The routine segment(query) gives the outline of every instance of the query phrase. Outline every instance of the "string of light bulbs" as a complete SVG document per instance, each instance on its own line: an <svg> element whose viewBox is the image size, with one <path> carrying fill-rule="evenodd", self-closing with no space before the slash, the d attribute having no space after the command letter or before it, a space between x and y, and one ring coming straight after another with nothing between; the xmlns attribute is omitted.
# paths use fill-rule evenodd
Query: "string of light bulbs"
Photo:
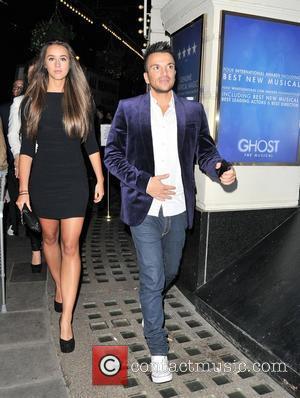
<svg viewBox="0 0 300 398"><path fill-rule="evenodd" d="M117 34L106 25L103 23L102 22L101 26L115 37L120 41L132 51L138 55L139 57L143 59L143 56L129 44Z"/></svg>
<svg viewBox="0 0 300 398"><path fill-rule="evenodd" d="M141 58L143 59L143 56L136 50L125 40L121 37L104 23L100 23L102 24L100 26L110 33L124 45L126 46L137 55ZM82 18L86 21L91 24L94 24L94 21L85 15L79 10L71 4L68 2L64 0L60 0L60 4L61 3L68 8L73 12Z"/></svg>
<svg viewBox="0 0 300 398"><path fill-rule="evenodd" d="M94 24L93 20L92 20L85 15L69 3L68 2L64 0L61 0L59 1L73 12L77 14L82 18L84 19L91 24Z"/></svg>

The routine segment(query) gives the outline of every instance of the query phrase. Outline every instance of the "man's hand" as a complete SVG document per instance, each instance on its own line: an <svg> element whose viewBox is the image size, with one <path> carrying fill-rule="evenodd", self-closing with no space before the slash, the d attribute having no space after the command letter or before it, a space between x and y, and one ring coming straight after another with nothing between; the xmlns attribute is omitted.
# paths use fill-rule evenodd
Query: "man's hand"
<svg viewBox="0 0 300 398"><path fill-rule="evenodd" d="M175 196L175 186L167 185L164 184L160 181L169 177L169 174L163 174L165 175L160 175L152 177L150 179L147 186L146 192L152 197L161 201L165 201L167 199L171 199L174 194Z"/></svg>
<svg viewBox="0 0 300 398"><path fill-rule="evenodd" d="M221 183L224 185L229 185L235 182L236 178L236 174L235 170L232 165L231 168L223 173L220 178ZM216 165L216 169L219 169L221 166L221 162L218 162Z"/></svg>

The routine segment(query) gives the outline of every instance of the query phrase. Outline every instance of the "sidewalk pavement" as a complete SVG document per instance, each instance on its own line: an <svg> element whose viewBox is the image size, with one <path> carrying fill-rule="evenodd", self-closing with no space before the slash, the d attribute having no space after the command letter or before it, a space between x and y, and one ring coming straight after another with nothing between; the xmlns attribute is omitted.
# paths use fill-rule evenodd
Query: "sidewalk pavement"
<svg viewBox="0 0 300 398"><path fill-rule="evenodd" d="M6 265L7 293L7 313L0 313L0 398L66 398L70 396L64 380L50 328L50 314L48 310L47 289L47 272L45 264L41 274L32 274L30 265L31 255L29 239L25 237L22 227L20 231L24 235L18 236L5 236L7 247Z"/></svg>
<svg viewBox="0 0 300 398"><path fill-rule="evenodd" d="M0 398L159 398L186 397L209 398L287 398L292 397L263 372L254 372L252 362L214 329L195 310L193 306L176 287L172 288L167 296L165 305L166 321L170 345L169 360L177 366L188 361L207 364L208 368L193 372L176 368L172 382L157 385L151 382L149 372L134 372L132 364L149 364L150 358L143 334L141 311L138 296L138 270L132 241L124 226L115 215L109 223L103 215L94 214L90 224L82 250L83 271L79 297L75 311L73 325L76 344L75 352L63 355L59 349L58 315L53 308L53 281L44 268L41 274L31 274L29 241L24 237L7 237L7 314L0 314ZM128 345L128 386L92 385L92 349L93 345ZM248 371L225 372L225 365L238 370L240 365Z"/></svg>

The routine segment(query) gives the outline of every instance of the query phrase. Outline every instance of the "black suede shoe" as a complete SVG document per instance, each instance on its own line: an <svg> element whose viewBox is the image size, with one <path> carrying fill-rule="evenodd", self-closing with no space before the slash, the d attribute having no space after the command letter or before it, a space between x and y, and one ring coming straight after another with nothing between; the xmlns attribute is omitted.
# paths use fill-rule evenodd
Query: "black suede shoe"
<svg viewBox="0 0 300 398"><path fill-rule="evenodd" d="M75 347L75 340L73 336L71 339L67 340L65 340L61 338L59 339L61 352L64 353L70 353L74 351ZM59 329L60 327L61 321L61 317L60 315L59 322Z"/></svg>
<svg viewBox="0 0 300 398"><path fill-rule="evenodd" d="M32 264L31 263L31 267L32 273L41 273L42 267L42 263L36 265Z"/></svg>
<svg viewBox="0 0 300 398"><path fill-rule="evenodd" d="M59 313L62 313L62 306L63 304L59 302L57 302L54 298L54 310Z"/></svg>
<svg viewBox="0 0 300 398"><path fill-rule="evenodd" d="M74 337L69 340L64 340L60 338L60 348L62 353L70 353L74 351L75 347L75 341Z"/></svg>

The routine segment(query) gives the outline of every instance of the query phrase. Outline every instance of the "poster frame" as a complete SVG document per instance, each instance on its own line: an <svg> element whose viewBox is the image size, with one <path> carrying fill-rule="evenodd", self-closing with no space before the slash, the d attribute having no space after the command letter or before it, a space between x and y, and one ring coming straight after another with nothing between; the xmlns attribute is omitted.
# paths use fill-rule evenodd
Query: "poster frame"
<svg viewBox="0 0 300 398"><path fill-rule="evenodd" d="M238 16L253 19L273 22L276 23L281 23L300 27L300 23L297 22L274 18L257 15L231 11L227 10L222 10L220 16L221 20L220 25L220 36L218 58L217 80L216 95L216 107L214 129L214 134L216 145L218 142L219 134L220 112L222 81L223 61L225 38L225 19L227 15ZM299 128L298 137L297 160L294 162L261 162L249 161L247 162L235 161L230 162L235 165L252 166L300 166L300 126ZM299 126L300 124L300 117L299 119Z"/></svg>
<svg viewBox="0 0 300 398"><path fill-rule="evenodd" d="M198 44L199 46L201 42L200 53L200 59L198 75L198 85L197 96L195 100L196 101L198 102L202 100L203 96L203 83L202 79L203 75L202 71L204 63L204 44L203 46L204 39L206 19L204 14L201 14L201 15L194 19L190 22L171 34L170 38L170 42L173 52L173 45L174 35L175 35L181 32L185 29L190 27L194 24L200 20L202 20L202 22Z"/></svg>

